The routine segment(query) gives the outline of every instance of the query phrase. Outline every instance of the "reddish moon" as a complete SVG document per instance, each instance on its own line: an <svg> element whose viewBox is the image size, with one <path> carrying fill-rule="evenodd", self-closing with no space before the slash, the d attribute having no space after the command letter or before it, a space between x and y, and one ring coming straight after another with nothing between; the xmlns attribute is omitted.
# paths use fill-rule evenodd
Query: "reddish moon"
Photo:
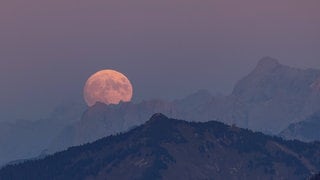
<svg viewBox="0 0 320 180"><path fill-rule="evenodd" d="M131 83L127 77L123 74L114 70L101 70L92 75L86 82L84 89L84 98L88 106L92 106L99 102L104 103L108 105L113 104L118 104L121 102L127 102L131 101L133 93L133 88Z"/></svg>

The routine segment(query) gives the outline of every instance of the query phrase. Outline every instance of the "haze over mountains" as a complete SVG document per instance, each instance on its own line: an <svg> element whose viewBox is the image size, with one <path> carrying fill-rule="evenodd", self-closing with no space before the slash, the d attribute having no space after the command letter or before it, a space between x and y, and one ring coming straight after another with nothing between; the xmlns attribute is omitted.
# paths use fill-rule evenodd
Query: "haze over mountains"
<svg viewBox="0 0 320 180"><path fill-rule="evenodd" d="M76 110L77 114L72 117L66 116L57 120L50 118L55 124L51 125L48 121L42 121L45 127L41 126L33 126L32 132L26 132L27 135L22 134L15 137L15 132L23 132L28 130L20 130L20 123L12 125L7 129L0 128L1 137L9 137L0 141L0 147L12 147L9 149L0 151L0 164L9 161L24 158L30 158L40 154L43 150L47 149L48 153L51 153L66 149L71 146L75 146L94 141L101 138L117 133L127 131L135 127L144 123L152 114L160 112L170 117L192 121L206 122L210 120L215 120L229 124L234 124L241 127L276 135L282 132L290 125L303 121L320 110L320 70L314 69L301 69L289 67L281 64L276 60L270 57L266 57L259 61L255 69L237 83L234 88L233 92L229 95L213 95L206 91L202 90L183 99L170 102L161 100L151 100L138 103L122 103L118 105L107 105L99 103L88 109L83 113L83 108ZM312 139L300 138L300 131L295 131L299 135L292 135L289 133L282 133L283 137L294 138L305 140L317 140L316 136ZM20 145L31 150L22 152ZM12 137L7 135L12 133ZM17 152L11 150L15 148Z"/></svg>
<svg viewBox="0 0 320 180"><path fill-rule="evenodd" d="M257 67L249 75L238 82L234 89L232 96L236 97L245 106L248 123L248 128L264 131L270 131L273 133L278 133L289 124L293 122L297 122L319 110L320 106L320 91L315 86L318 82L320 75L320 70L312 69L308 69L304 70L281 65L277 60L269 58L264 58L259 63Z"/></svg>
<svg viewBox="0 0 320 180"><path fill-rule="evenodd" d="M81 114L85 108L83 105L75 103L67 103L60 106L53 111L48 117L49 118L41 119L36 121L20 120L13 123L6 122L0 123L0 166L7 162L21 159L32 158L38 156L42 153L47 153L47 150L46 150L52 141L60 132L64 128L68 125L80 120Z"/></svg>
<svg viewBox="0 0 320 180"><path fill-rule="evenodd" d="M289 127L282 131L280 135L285 138L288 139L297 139L308 142L313 141L319 141L320 139L320 130L319 132L320 126L320 112L317 112L308 117L304 120L296 123L291 124Z"/></svg>
<svg viewBox="0 0 320 180"><path fill-rule="evenodd" d="M292 179L305 179L309 177L320 169L320 143L304 143L297 141L285 141L280 138L268 136L261 133L256 133L233 126L228 126L222 123L213 121L204 123L190 122L166 118L163 114L155 114L148 122L123 134L107 137L90 144L72 148L41 160L30 161L19 165L11 165L0 170L0 179L82 179L198 179L248 179Z"/></svg>
<svg viewBox="0 0 320 180"><path fill-rule="evenodd" d="M260 60L256 68L247 76L242 79L236 84L232 94L225 96L213 96L209 93L205 91L200 91L184 99L171 102L162 101L158 100L142 102L137 104L125 103L115 106L109 106L99 103L87 110L80 121L69 127L58 137L53 144L53 150L61 150L67 147L94 141L99 138L119 132L125 131L134 126L142 124L154 113L160 112L174 118L204 122L210 120L217 120L229 124L235 124L240 127L265 132L271 134L278 134L292 123L301 121L315 112L320 110L320 89L317 88L319 84L320 70L312 69L303 70L286 66L281 64L277 60L267 57ZM69 142L64 141L66 138Z"/></svg>

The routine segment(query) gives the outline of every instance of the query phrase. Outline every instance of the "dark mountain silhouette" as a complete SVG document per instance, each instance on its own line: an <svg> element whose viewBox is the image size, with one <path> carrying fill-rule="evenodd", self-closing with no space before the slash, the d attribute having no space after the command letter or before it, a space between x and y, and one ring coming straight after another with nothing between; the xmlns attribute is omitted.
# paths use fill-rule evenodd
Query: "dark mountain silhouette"
<svg viewBox="0 0 320 180"><path fill-rule="evenodd" d="M144 101L140 103L124 103L109 106L99 103L87 110L79 121L68 127L55 139L49 148L51 152L63 150L68 147L94 141L100 138L113 134L125 131L135 126L143 124L152 114L160 112L174 118L190 121L194 121L205 122L209 120L216 120L230 125L235 124L239 127L246 128L270 134L278 134L286 128L292 123L301 121L315 112L320 111L320 70L310 69L303 70L286 66L281 64L275 59L267 57L260 60L253 71L237 83L232 93L226 96L220 95L211 95L209 92L202 90L183 99L171 102L159 100Z"/></svg>
<svg viewBox="0 0 320 180"><path fill-rule="evenodd" d="M45 149L39 156L32 158L15 160L7 163L3 166L1 167L4 167L8 165L14 165L21 164L25 162L31 161L32 160L36 160L43 159L49 155L47 153Z"/></svg>
<svg viewBox="0 0 320 180"><path fill-rule="evenodd" d="M140 103L136 104L132 103L122 103L118 105L107 105L102 103L98 103L93 106L83 113L81 120L66 128L53 142L49 148L50 152L54 152L66 149L67 147L79 145L90 142L92 142L103 137L129 130L128 129L142 124L153 114L159 112L164 112L167 114L171 115L170 112L174 109L171 103L159 100L152 100L150 101L144 101Z"/></svg>
<svg viewBox="0 0 320 180"><path fill-rule="evenodd" d="M205 122L209 120L216 120L230 125L235 124L239 127L246 128L270 134L277 135L285 129L291 124L303 121L320 110L320 70L310 69L301 69L289 67L281 64L276 60L270 57L266 57L259 61L254 70L236 84L232 93L228 95L213 95L207 91L201 90L182 99L173 101L153 100L145 101L138 103L122 103L118 105L112 105L108 106L104 104L98 103L84 112L84 108L77 105L72 106L68 108L61 107L52 115L47 118L36 121L20 121L13 123L0 123L0 165L18 159L23 159L37 157L43 150L48 149L48 154L67 149L68 147L75 146L94 141L100 138L125 131L142 124L154 113L160 112L176 119L183 119L189 121L194 121ZM282 137L304 137L305 135L300 135L298 130L295 135L285 136ZM303 140L310 140L307 138L297 138ZM311 139L320 140L316 136ZM307 130L311 133L316 134L316 132Z"/></svg>
<svg viewBox="0 0 320 180"><path fill-rule="evenodd" d="M0 170L0 179L99 179L225 179L303 179L320 170L320 143L305 143L297 141L285 141L280 138L269 136L232 126L228 126L222 123L213 121L205 123L193 122L188 122L180 120L170 119L161 114L154 114L151 119L144 124L126 133L107 137L92 143L77 147L73 147L67 150L48 157L42 160L35 160L16 165L10 165Z"/></svg>
<svg viewBox="0 0 320 180"><path fill-rule="evenodd" d="M280 136L285 138L288 139L295 139L308 142L313 141L320 140L320 111L308 117L303 121L296 123L291 124L290 126L280 133Z"/></svg>

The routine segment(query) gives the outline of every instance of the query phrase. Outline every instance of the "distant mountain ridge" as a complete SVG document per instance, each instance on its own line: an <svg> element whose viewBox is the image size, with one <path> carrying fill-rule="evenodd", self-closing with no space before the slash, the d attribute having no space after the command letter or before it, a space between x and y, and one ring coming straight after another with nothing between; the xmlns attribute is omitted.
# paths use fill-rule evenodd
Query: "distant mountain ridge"
<svg viewBox="0 0 320 180"><path fill-rule="evenodd" d="M17 165L10 165L0 170L0 179L99 179L168 179L255 179L305 179L320 170L320 143L304 143L297 141L285 141L277 137L273 137L232 126L228 126L222 123L213 121L204 123L189 122L167 118L161 114L154 114L151 119L144 124L126 133L108 137L86 145L72 148L41 160L36 160Z"/></svg>
<svg viewBox="0 0 320 180"><path fill-rule="evenodd" d="M65 149L65 148L93 141L102 137L125 131L135 126L143 124L148 117L155 113L160 112L174 118L194 121L205 122L211 120L215 120L230 124L235 124L240 127L259 131L271 134L278 134L286 128L292 123L301 121L315 112L320 110L320 92L317 88L320 77L320 70L292 68L281 64L275 59L267 57L260 60L254 70L236 84L233 92L229 95L211 95L208 91L202 90L183 99L170 102L159 100L144 101L136 104L132 103L122 103L118 105L109 106L99 103L87 110L80 121L65 129L53 142L49 149L53 152Z"/></svg>
<svg viewBox="0 0 320 180"><path fill-rule="evenodd" d="M83 106L75 105L69 110L62 108L48 118L34 122L22 121L15 123L0 123L0 148L0 165L4 163L18 159L23 159L37 157L42 151L47 149L49 154L66 149L71 146L75 146L94 141L100 138L114 134L126 131L144 123L154 113L162 113L173 118L194 121L205 122L211 120L216 120L230 125L234 124L239 127L246 128L270 134L277 135L285 130L289 125L301 122L320 110L320 70L312 69L302 69L294 68L281 64L277 59L266 57L259 61L256 67L246 76L237 82L231 94L227 95L212 94L206 90L201 90L182 99L173 101L153 100L144 101L137 103L122 103L118 105L112 105L108 106L104 104L98 103L94 106L85 110ZM296 135L282 136L288 138L297 138L301 140L306 140L303 134L299 135L300 131L296 131ZM314 140L320 140L315 137ZM26 147L26 151L22 149Z"/></svg>
<svg viewBox="0 0 320 180"><path fill-rule="evenodd" d="M76 103L65 103L57 108L46 118L34 121L26 120L21 120L14 122L6 122L0 123L0 167L6 163L20 159L27 159L37 157L48 147L54 138L60 134L60 133L66 126L71 124L76 121L79 121L81 114L85 108L84 105Z"/></svg>
<svg viewBox="0 0 320 180"><path fill-rule="evenodd" d="M237 83L232 93L232 96L236 97L246 108L245 112L248 120L248 128L263 131L269 130L273 133L277 133L287 127L290 123L299 121L312 114L320 109L320 91L315 90L312 86L320 78L320 70L312 69L304 69L293 68L280 64L277 60L267 57L261 60L252 72Z"/></svg>
<svg viewBox="0 0 320 180"><path fill-rule="evenodd" d="M280 136L287 139L296 139L308 142L315 141L320 141L320 111L308 117L304 120L300 122L291 124L291 125L280 133Z"/></svg>

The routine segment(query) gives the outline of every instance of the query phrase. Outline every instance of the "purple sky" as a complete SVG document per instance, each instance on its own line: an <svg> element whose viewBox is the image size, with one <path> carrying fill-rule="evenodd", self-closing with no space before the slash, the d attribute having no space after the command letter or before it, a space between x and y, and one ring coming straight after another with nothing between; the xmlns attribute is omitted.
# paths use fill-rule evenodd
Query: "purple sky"
<svg viewBox="0 0 320 180"><path fill-rule="evenodd" d="M262 56L277 57L282 63L303 68L309 67L320 68L320 0L270 0L266 1L254 0L165 0L158 1L142 0L57 0L53 1L35 0L5 0L0 3L0 121L18 118L36 118L44 116L54 107L66 99L82 101L82 89L87 77L99 69L112 68L120 71L127 75L134 85L134 101L152 98L175 99L200 89L208 89L214 91L230 92L235 82L251 70Z"/></svg>

